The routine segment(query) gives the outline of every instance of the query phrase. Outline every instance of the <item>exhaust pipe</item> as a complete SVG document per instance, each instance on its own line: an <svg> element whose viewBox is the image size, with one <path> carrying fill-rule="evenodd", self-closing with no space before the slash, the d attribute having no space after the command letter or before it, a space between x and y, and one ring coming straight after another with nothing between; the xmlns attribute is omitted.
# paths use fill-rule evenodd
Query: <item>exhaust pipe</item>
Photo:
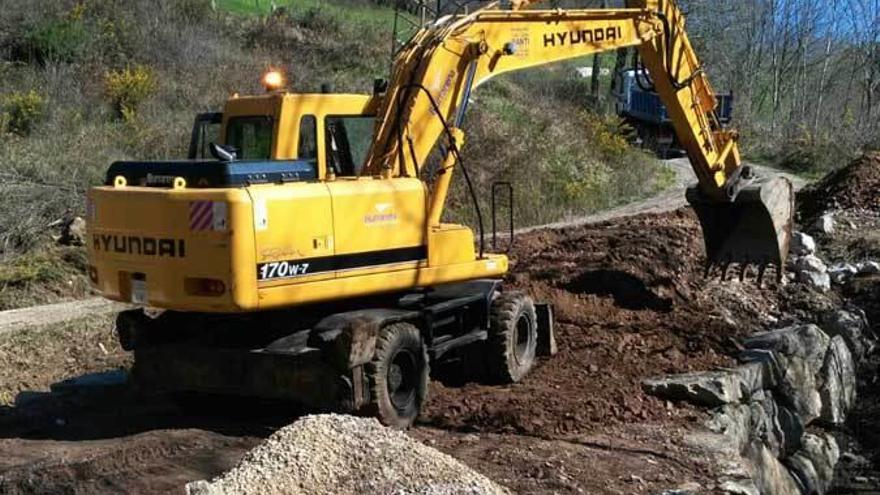
<svg viewBox="0 0 880 495"><path fill-rule="evenodd" d="M767 267L775 265L777 282L781 281L790 246L793 226L794 196L792 183L783 177L777 176L755 180L743 187L731 202L723 202L709 198L696 185L687 189L686 198L697 214L702 228L707 259L706 275L715 267L720 268L722 280L726 279L729 268L733 265L739 265L741 281L745 278L750 265L758 265L757 281L760 285Z"/></svg>

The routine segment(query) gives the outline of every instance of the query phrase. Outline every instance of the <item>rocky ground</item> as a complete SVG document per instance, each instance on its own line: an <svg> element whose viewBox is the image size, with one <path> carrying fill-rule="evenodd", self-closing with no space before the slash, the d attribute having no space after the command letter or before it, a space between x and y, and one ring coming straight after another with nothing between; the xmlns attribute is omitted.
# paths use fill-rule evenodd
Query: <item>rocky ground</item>
<svg viewBox="0 0 880 495"><path fill-rule="evenodd" d="M816 310L852 303L863 305L872 324L880 320L876 279L865 262L876 259L873 207L868 203L842 212L826 209L803 215L800 221L815 242L815 263L806 251L792 262L792 277L778 286L759 288L753 283L703 278L701 241L696 218L685 208L520 235L512 253L514 269L508 282L556 305L559 355L541 362L521 384L504 387L434 380L425 414L408 435L458 460L502 486L520 493L658 493L675 487L701 494L720 491L718 459L694 446L691 435L703 430L712 413L701 407L648 394L642 383L652 377L736 366L751 334L815 319ZM185 482L216 477L239 463L247 451L287 424L300 412L276 405L221 401L205 415L179 410L169 398L136 391L124 382L129 359L112 340L108 317L95 317L42 330L0 334L0 363L5 371L0 398L0 493L182 491ZM844 426L831 429L842 448L837 493L876 490L876 417L878 393L870 359L859 379L859 403ZM827 212L833 215L835 231L823 235L815 221ZM65 378L111 370L75 383L50 385ZM837 276L837 263L852 263L857 273Z"/></svg>

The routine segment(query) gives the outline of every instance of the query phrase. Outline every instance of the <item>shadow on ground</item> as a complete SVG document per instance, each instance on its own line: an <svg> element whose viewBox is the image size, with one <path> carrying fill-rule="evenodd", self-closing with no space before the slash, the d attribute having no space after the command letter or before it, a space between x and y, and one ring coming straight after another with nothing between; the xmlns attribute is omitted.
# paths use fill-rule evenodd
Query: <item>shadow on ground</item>
<svg viewBox="0 0 880 495"><path fill-rule="evenodd" d="M642 280L626 272L615 270L592 270L584 273L563 286L568 292L594 295L613 298L616 305L624 309L635 310L649 310L667 312L672 309L672 301L658 296L648 288Z"/></svg>
<svg viewBox="0 0 880 495"><path fill-rule="evenodd" d="M124 370L85 375L53 384L50 392L25 391L18 394L14 405L0 407L0 438L45 439L71 441L116 438L155 430L176 429L196 429L210 431L227 436L267 436L280 427L292 422L307 411L295 404L264 401L238 397L202 395L174 395L140 390L130 382Z"/></svg>

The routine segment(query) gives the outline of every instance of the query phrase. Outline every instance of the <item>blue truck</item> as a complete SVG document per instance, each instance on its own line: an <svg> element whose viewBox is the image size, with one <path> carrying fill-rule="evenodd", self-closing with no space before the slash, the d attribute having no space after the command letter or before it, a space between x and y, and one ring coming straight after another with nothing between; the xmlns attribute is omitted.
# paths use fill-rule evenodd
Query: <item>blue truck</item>
<svg viewBox="0 0 880 495"><path fill-rule="evenodd" d="M636 71L631 69L619 72L615 93L616 100L615 105L617 114L624 119L633 127L637 134L637 142L642 146L656 152L662 159L682 152L679 144L666 109L659 97L655 92L643 89L643 85L649 84L649 79L643 73L639 75L642 85L636 80ZM725 125L729 123L732 117L733 93L718 94L719 104L716 113L720 124Z"/></svg>

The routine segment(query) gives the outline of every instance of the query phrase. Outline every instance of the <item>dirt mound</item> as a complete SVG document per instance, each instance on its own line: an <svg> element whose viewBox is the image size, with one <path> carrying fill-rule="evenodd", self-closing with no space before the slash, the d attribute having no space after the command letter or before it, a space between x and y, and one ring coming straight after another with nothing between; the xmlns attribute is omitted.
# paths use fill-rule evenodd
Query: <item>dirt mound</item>
<svg viewBox="0 0 880 495"><path fill-rule="evenodd" d="M201 481L187 484L187 493L197 495L268 494L304 494L327 493L345 494L380 493L442 495L448 494L477 495L505 495L509 492L447 455L424 445L402 432L383 427L374 419L331 414L305 417L276 432L264 443L248 453L238 466L211 482Z"/></svg>
<svg viewBox="0 0 880 495"><path fill-rule="evenodd" d="M558 355L540 363L524 382L511 387L494 387L470 384L462 388L446 388L436 383L432 388L425 420L431 425L468 431L518 432L545 437L596 432L609 424L671 419L686 420L699 413L685 408L672 408L641 391L641 379L659 374L692 371L733 364L728 355L733 349L732 340L762 327L762 319L775 311L775 293L762 291L750 284L724 283L703 279L703 247L697 219L688 209L660 215L643 215L585 227L532 233L519 239L512 255L515 265L509 284L527 290L538 300L551 301L556 308Z"/></svg>
<svg viewBox="0 0 880 495"><path fill-rule="evenodd" d="M821 180L798 193L797 199L799 211L802 220L809 220L831 209L866 209L880 213L880 153L867 153L848 165L829 174Z"/></svg>

